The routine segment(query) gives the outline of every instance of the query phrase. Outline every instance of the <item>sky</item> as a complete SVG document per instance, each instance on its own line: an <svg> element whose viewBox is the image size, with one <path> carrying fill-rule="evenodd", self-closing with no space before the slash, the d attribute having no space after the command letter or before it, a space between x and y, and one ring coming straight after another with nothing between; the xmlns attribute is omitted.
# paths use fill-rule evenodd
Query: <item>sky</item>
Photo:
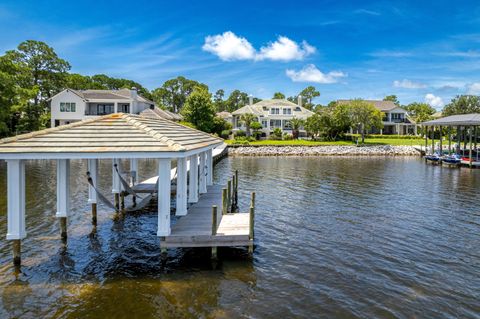
<svg viewBox="0 0 480 319"><path fill-rule="evenodd" d="M333 100L354 98L379 99L392 94L397 95L401 103L426 102L438 109L459 94L480 94L480 1L409 1L259 1L131 1L120 2L96 1L66 1L0 0L0 53L13 49L21 42L28 39L44 41L54 48L58 55L70 62L73 72L86 75L101 74L135 80L151 90L162 85L164 81L181 75L207 84L212 92L222 88L228 93L236 88L263 99L272 97L274 92L282 92L288 96L295 95L307 86L314 85L322 95L314 102L325 104Z"/></svg>

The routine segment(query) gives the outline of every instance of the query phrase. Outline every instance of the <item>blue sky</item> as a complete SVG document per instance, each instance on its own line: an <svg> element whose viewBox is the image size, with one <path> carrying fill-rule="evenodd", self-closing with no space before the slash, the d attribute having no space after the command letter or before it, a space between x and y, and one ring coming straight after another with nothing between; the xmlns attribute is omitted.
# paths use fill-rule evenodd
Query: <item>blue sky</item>
<svg viewBox="0 0 480 319"><path fill-rule="evenodd" d="M182 75L208 84L212 92L220 88L230 91L237 88L260 98L269 98L276 90L292 96L308 85L313 85L322 93L316 102L325 104L332 100L346 98L377 99L395 93L403 104L415 101L427 101L439 109L457 94L480 94L480 3L476 1L299 1L200 1L190 4L178 1L130 1L121 3L96 1L1 1L0 5L0 52L14 48L22 41L28 39L42 40L53 46L59 55L71 63L73 72L90 75L102 73L112 76L130 78L151 89L158 87L167 79Z"/></svg>

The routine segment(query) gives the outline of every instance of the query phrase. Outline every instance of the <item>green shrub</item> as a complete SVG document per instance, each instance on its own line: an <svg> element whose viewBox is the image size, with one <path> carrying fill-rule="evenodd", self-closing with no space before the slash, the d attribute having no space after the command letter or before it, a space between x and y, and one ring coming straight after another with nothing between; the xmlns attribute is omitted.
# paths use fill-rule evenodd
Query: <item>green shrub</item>
<svg viewBox="0 0 480 319"><path fill-rule="evenodd" d="M293 135L286 132L283 134L283 140L293 140Z"/></svg>
<svg viewBox="0 0 480 319"><path fill-rule="evenodd" d="M396 134L388 135L382 134L384 135L378 134L371 134L364 136L367 138L386 139L422 139L422 137L413 135L400 135ZM354 140L358 138L362 138L360 134L353 134L347 133L349 134L345 134L345 137L349 139L353 139Z"/></svg>
<svg viewBox="0 0 480 319"><path fill-rule="evenodd" d="M222 131L221 132L221 138L226 139L228 139L231 133L231 130L224 130Z"/></svg>
<svg viewBox="0 0 480 319"><path fill-rule="evenodd" d="M237 130L239 131L234 132L234 136L235 138L238 137L244 137L246 136L246 132L242 130Z"/></svg>

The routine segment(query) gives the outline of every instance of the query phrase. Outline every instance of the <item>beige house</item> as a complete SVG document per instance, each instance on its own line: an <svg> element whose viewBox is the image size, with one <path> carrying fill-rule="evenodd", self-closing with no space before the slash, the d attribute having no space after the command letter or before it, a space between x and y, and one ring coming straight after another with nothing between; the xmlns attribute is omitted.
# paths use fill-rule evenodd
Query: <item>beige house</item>
<svg viewBox="0 0 480 319"><path fill-rule="evenodd" d="M247 113L251 113L256 116L256 120L262 124L262 137L266 137L270 135L275 128L280 128L283 132L292 133L291 120L295 118L306 120L309 117L315 113L301 106L301 97L299 97L298 105L285 99L275 99L263 100L254 104L252 102L252 98L250 98L250 103L232 113L232 119L233 131L244 130L246 129L241 120L241 116ZM300 137L306 136L306 132L302 126L299 132Z"/></svg>
<svg viewBox="0 0 480 319"><path fill-rule="evenodd" d="M368 133L375 134L387 134L410 135L417 135L417 124L413 120L408 117L407 111L403 108L397 105L391 101L375 100L364 100L364 101L372 104L379 110L384 113L383 123L385 128L381 129L373 129ZM347 104L353 101L351 100L338 100L337 103L340 104Z"/></svg>

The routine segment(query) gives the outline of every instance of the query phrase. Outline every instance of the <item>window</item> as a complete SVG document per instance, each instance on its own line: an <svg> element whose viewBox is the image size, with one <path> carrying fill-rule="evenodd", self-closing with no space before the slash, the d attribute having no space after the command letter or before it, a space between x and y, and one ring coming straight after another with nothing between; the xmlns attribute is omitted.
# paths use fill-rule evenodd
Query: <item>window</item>
<svg viewBox="0 0 480 319"><path fill-rule="evenodd" d="M400 113L391 113L391 118L394 119L400 119L404 118L401 116L404 114Z"/></svg>
<svg viewBox="0 0 480 319"><path fill-rule="evenodd" d="M268 123L267 120L262 120L261 123L263 128L266 128Z"/></svg>
<svg viewBox="0 0 480 319"><path fill-rule="evenodd" d="M296 112L300 112L301 110L301 109L298 105L295 109Z"/></svg>
<svg viewBox="0 0 480 319"><path fill-rule="evenodd" d="M76 112L76 103L72 102L61 102L60 105L60 112Z"/></svg>
<svg viewBox="0 0 480 319"><path fill-rule="evenodd" d="M270 120L270 127L273 128L281 128L282 125L281 120Z"/></svg>
<svg viewBox="0 0 480 319"><path fill-rule="evenodd" d="M283 115L290 115L292 114L292 110L289 108L284 108L283 111Z"/></svg>
<svg viewBox="0 0 480 319"><path fill-rule="evenodd" d="M118 111L118 112L125 113L130 113L130 105L128 104L119 104Z"/></svg>
<svg viewBox="0 0 480 319"><path fill-rule="evenodd" d="M270 110L270 114L274 115L276 114L280 114L279 109L280 108L271 108Z"/></svg>
<svg viewBox="0 0 480 319"><path fill-rule="evenodd" d="M291 121L289 120L284 120L283 123L284 121L283 125L283 129L290 130L291 128Z"/></svg>

